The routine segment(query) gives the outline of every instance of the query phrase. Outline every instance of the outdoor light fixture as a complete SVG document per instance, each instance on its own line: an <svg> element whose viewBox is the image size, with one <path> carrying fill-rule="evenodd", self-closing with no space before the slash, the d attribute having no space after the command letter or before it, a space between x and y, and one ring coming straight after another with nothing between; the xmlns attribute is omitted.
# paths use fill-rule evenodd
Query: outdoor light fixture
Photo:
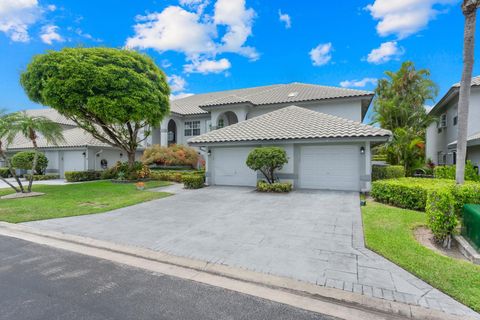
<svg viewBox="0 0 480 320"><path fill-rule="evenodd" d="M211 154L211 150L207 150L209 151L207 153L209 157Z"/></svg>
<svg viewBox="0 0 480 320"><path fill-rule="evenodd" d="M120 157L123 157L123 153L120 153Z"/></svg>
<svg viewBox="0 0 480 320"><path fill-rule="evenodd" d="M362 155L365 154L365 148L363 146L360 148L360 152Z"/></svg>
<svg viewBox="0 0 480 320"><path fill-rule="evenodd" d="M86 152L83 152L82 155L85 156L86 156Z"/></svg>

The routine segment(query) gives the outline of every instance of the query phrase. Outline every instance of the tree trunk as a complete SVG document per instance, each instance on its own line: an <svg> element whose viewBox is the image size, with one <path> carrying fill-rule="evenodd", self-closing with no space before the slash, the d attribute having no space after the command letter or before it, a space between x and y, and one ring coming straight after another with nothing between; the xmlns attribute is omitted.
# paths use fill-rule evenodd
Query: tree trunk
<svg viewBox="0 0 480 320"><path fill-rule="evenodd" d="M33 182L33 178L37 164L38 160L38 147L36 141L36 139L32 139L32 142L34 146L34 153L35 151L34 158L32 164L31 174L30 174L28 186L27 191L29 194L31 191Z"/></svg>
<svg viewBox="0 0 480 320"><path fill-rule="evenodd" d="M135 159L136 151L126 151L127 153L128 159L128 163L130 168L134 168L133 167L135 163Z"/></svg>
<svg viewBox="0 0 480 320"><path fill-rule="evenodd" d="M19 186L19 188L16 187L4 178L0 177L1 180L3 181L18 193L22 192L23 193L24 191L23 186L20 180L16 174L15 170L12 166L10 162L2 148L2 143L0 140L0 156L4 161L10 172L10 173L15 179Z"/></svg>
<svg viewBox="0 0 480 320"><path fill-rule="evenodd" d="M468 129L468 117L471 86L472 71L474 62L474 42L476 19L476 3L468 5L472 1L465 0L462 9L465 16L464 37L463 60L463 67L458 106L458 125L457 148L456 180L457 184L464 184Z"/></svg>

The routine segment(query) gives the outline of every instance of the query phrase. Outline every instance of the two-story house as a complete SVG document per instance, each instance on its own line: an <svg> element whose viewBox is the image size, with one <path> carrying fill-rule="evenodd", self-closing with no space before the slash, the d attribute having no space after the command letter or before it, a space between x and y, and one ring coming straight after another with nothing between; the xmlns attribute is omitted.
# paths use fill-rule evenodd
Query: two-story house
<svg viewBox="0 0 480 320"><path fill-rule="evenodd" d="M434 107L429 114L436 117L437 121L430 125L427 130L426 143L426 157L438 165L449 165L456 164L456 151L458 128L458 104L460 84L456 82ZM480 166L480 76L472 78L472 83L469 108L468 126L467 159L472 161L476 166Z"/></svg>

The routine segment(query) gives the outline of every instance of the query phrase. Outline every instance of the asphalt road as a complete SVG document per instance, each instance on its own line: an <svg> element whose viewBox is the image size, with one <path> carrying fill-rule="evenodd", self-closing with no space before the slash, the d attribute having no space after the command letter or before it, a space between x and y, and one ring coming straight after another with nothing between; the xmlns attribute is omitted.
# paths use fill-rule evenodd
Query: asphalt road
<svg viewBox="0 0 480 320"><path fill-rule="evenodd" d="M0 236L0 319L31 320L79 320L130 319L134 320L147 319L223 319L227 320L240 319L276 319L328 319L332 318L262 299L219 288L130 267L95 258L36 244L17 239Z"/></svg>

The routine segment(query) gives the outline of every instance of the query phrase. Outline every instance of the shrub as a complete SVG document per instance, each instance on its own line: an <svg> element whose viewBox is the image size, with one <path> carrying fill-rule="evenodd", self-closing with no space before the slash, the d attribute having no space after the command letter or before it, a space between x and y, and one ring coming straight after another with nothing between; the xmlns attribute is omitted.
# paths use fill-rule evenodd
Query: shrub
<svg viewBox="0 0 480 320"><path fill-rule="evenodd" d="M393 166L387 165L388 166L377 165L373 165L372 168L372 181L387 179L400 178L405 177L405 170L403 166L396 166L398 165Z"/></svg>
<svg viewBox="0 0 480 320"><path fill-rule="evenodd" d="M11 177L11 174L9 168L5 168L3 167L1 168L0 169L0 176L3 178L7 178Z"/></svg>
<svg viewBox="0 0 480 320"><path fill-rule="evenodd" d="M43 175L33 175L33 181L40 181L49 180L58 179L61 177L57 174L47 174ZM24 178L28 180L28 178L29 180L31 175L24 175Z"/></svg>
<svg viewBox="0 0 480 320"><path fill-rule="evenodd" d="M288 163L288 159L285 151L283 148L275 147L260 147L252 150L249 154L246 161L247 166L251 169L255 171L260 171L266 178L268 183L273 183L277 180L275 177L275 171L281 169L284 164Z"/></svg>
<svg viewBox="0 0 480 320"><path fill-rule="evenodd" d="M173 145L168 147L164 147L159 145L155 145L147 148L144 152L142 159L143 163L149 165L154 164L158 165L175 166L190 166L194 168L196 167L199 159L199 155L195 149L187 146L181 145Z"/></svg>
<svg viewBox="0 0 480 320"><path fill-rule="evenodd" d="M457 215L455 213L455 203L456 201L453 194L448 190L435 190L428 193L426 208L427 225L432 231L434 237L437 242L443 242L444 246L450 247L451 237L458 223Z"/></svg>
<svg viewBox="0 0 480 320"><path fill-rule="evenodd" d="M183 183L185 188L188 189L198 189L203 187L204 185L204 177L200 175L184 175L182 178Z"/></svg>
<svg viewBox="0 0 480 320"><path fill-rule="evenodd" d="M100 171L67 171L69 172L65 172L65 177L68 182L75 182L88 181L99 180L101 177L102 172Z"/></svg>
<svg viewBox="0 0 480 320"><path fill-rule="evenodd" d="M151 178L155 180L168 181L178 182L178 183L182 182L184 177L189 176L201 176L204 181L205 179L205 172L203 171L178 171L174 170L170 171L166 170L164 171L156 170L151 173Z"/></svg>
<svg viewBox="0 0 480 320"><path fill-rule="evenodd" d="M133 167L129 166L128 162L122 162L118 161L114 166L102 172L101 177L103 179L133 180L143 180L149 178L151 173L149 167L145 164L139 161L135 161Z"/></svg>
<svg viewBox="0 0 480 320"><path fill-rule="evenodd" d="M448 166L438 166L434 168L434 176L435 178L444 179L450 179L455 180L456 178L456 166L454 165L450 165ZM469 159L466 163L465 168L465 180L470 181L480 181L480 177L477 170Z"/></svg>
<svg viewBox="0 0 480 320"><path fill-rule="evenodd" d="M262 192L286 193L290 192L292 189L292 184L289 182L277 182L269 184L265 181L261 180L257 182L257 191Z"/></svg>
<svg viewBox="0 0 480 320"><path fill-rule="evenodd" d="M36 151L23 151L17 153L11 158L11 162L12 166L18 169L31 170L33 163L34 158ZM35 170L35 174L43 174L48 166L48 159L44 154L39 152L38 154L37 163Z"/></svg>

